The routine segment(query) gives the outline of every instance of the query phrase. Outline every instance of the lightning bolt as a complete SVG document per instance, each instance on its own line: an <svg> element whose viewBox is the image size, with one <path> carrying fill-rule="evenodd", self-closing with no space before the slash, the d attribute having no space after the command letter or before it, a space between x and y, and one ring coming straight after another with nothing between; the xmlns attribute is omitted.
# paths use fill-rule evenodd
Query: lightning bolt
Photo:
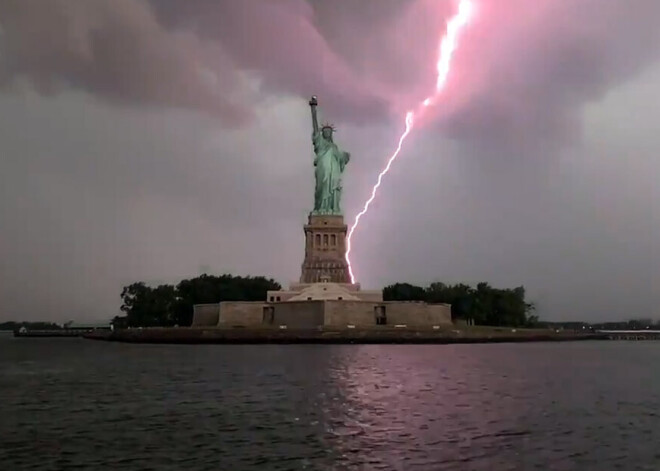
<svg viewBox="0 0 660 471"><path fill-rule="evenodd" d="M441 39L437 64L437 78L435 92L422 101L416 110L407 112L405 116L405 129L399 139L397 147L378 176L376 184L372 188L371 195L365 203L362 210L358 213L348 233L345 257L348 266L351 283L356 283L352 265L350 260L351 244L352 237L361 219L367 212L371 204L376 197L383 178L389 171L393 163L398 156L406 139L414 127L415 119L424 109L434 104L444 87L451 68L451 60L458 44L458 36L462 29L468 24L474 9L473 0L460 0L457 13L448 21L446 33Z"/></svg>

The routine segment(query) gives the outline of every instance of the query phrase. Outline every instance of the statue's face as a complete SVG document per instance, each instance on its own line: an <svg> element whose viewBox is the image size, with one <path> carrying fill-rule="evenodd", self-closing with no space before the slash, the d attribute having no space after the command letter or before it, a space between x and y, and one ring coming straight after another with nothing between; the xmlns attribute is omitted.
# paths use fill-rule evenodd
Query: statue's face
<svg viewBox="0 0 660 471"><path fill-rule="evenodd" d="M332 129L328 128L323 128L322 131L322 136L327 139L331 138L332 134Z"/></svg>

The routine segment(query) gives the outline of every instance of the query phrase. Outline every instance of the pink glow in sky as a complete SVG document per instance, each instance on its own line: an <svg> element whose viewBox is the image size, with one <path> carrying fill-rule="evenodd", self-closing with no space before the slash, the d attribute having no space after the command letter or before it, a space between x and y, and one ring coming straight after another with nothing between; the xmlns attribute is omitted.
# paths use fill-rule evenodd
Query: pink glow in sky
<svg viewBox="0 0 660 471"><path fill-rule="evenodd" d="M362 210L357 215L349 231L347 239L347 248L345 256L348 265L351 283L355 283L355 277L350 259L351 245L352 236L356 229L362 216L366 214L371 204L376 197L383 178L387 173L402 149L402 145L414 126L416 117L422 113L425 108L434 104L443 89L450 71L452 57L458 45L458 37L460 32L468 23L472 15L474 8L473 0L460 0L457 13L448 21L446 33L441 39L437 64L437 79L434 93L423 100L417 110L407 112L405 116L405 130L399 139L397 147L378 176L377 181L372 189L370 197L365 203Z"/></svg>

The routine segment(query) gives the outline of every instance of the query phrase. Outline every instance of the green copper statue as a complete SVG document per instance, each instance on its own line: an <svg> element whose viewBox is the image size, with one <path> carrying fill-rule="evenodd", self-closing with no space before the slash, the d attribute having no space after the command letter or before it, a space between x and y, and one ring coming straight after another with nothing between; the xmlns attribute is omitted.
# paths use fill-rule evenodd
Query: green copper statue
<svg viewBox="0 0 660 471"><path fill-rule="evenodd" d="M311 108L313 128L312 138L315 156L314 162L316 183L315 187L314 208L311 214L320 215L341 215L342 174L350 158L350 154L340 149L333 141L333 135L334 129L332 125L325 124L319 129L317 114L318 101L316 96L312 96L309 104Z"/></svg>

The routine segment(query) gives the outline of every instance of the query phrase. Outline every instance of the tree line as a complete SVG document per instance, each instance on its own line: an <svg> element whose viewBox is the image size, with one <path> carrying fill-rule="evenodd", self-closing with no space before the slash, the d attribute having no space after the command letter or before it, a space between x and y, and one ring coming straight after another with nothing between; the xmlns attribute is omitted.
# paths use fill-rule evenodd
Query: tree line
<svg viewBox="0 0 660 471"><path fill-rule="evenodd" d="M589 330L593 331L600 330L660 330L660 321L656 321L651 319L629 319L631 320L619 321L597 322L571 321L539 321L538 326L542 328L580 331Z"/></svg>
<svg viewBox="0 0 660 471"><path fill-rule="evenodd" d="M193 316L193 305L197 304L218 303L224 301L264 301L268 290L278 290L282 287L274 280L263 277L246 277L227 275L216 276L204 274L195 278L183 280L176 285L165 284L154 287L147 286L144 282L137 282L123 288L121 295L122 302L121 311L126 315L115 317L113 324L118 327L191 326Z"/></svg>
<svg viewBox="0 0 660 471"><path fill-rule="evenodd" d="M0 323L0 331L16 331L23 327L29 330L56 330L61 329L61 326L55 323L49 322L43 322L39 321L35 322L26 322L9 321Z"/></svg>
<svg viewBox="0 0 660 471"><path fill-rule="evenodd" d="M478 283L475 287L465 284L450 285L439 282L435 282L426 287L417 286L406 283L398 283L385 287L383 291L383 298L387 301L423 301L429 303L444 303L451 304L452 318L470 321L476 325L495 326L532 327L537 324L538 318L534 315L535 305L525 299L525 288L522 286L511 289L497 289L484 282Z"/></svg>
<svg viewBox="0 0 660 471"><path fill-rule="evenodd" d="M227 275L215 276L205 274L195 278L183 280L176 285L165 284L152 287L138 281L123 288L121 295L123 316L116 317L112 322L119 327L189 326L192 322L193 305L229 301L264 301L268 290L279 290L282 286L273 280L262 276L246 277ZM452 305L452 318L468 320L478 325L521 327L534 325L538 319L533 315L534 305L525 300L525 290L523 286L512 289L496 289L485 283L478 283L475 288L465 284L448 285L436 282L424 287L403 283L397 283L386 287L383 291L384 301L424 301L430 303L447 303Z"/></svg>

